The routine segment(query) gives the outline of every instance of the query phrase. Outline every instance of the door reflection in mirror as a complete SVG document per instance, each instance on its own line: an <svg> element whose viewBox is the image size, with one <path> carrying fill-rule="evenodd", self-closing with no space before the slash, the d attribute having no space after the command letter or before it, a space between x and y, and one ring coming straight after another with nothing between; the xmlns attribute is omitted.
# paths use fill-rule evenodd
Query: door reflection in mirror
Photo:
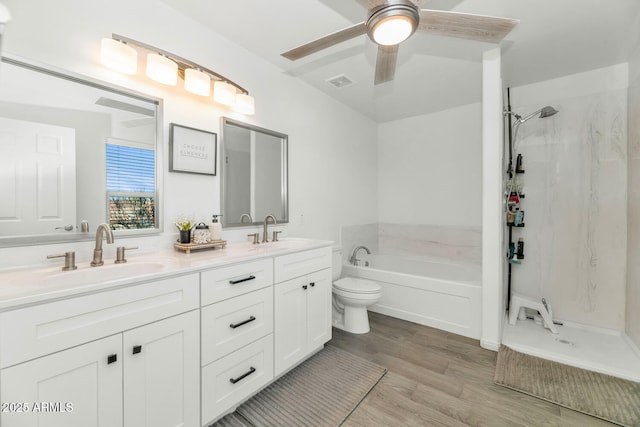
<svg viewBox="0 0 640 427"><path fill-rule="evenodd" d="M80 226L83 221L90 224L109 223L114 230L136 230L140 232L159 232L156 148L159 131L158 118L161 101L98 81L5 55L2 59L0 81L0 219L0 246L20 245L36 235L39 243L90 239ZM72 225L72 231L65 230L68 225Z"/></svg>
<svg viewBox="0 0 640 427"><path fill-rule="evenodd" d="M223 222L226 227L260 223L268 215L273 215L279 224L288 222L288 164L288 137L284 134L227 118L223 118L222 131L222 202Z"/></svg>

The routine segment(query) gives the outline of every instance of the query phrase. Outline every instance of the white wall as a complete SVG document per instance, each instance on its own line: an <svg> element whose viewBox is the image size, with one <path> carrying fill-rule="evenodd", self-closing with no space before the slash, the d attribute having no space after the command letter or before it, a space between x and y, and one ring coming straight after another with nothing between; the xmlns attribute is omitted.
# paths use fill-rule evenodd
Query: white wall
<svg viewBox="0 0 640 427"><path fill-rule="evenodd" d="M501 52L499 47L483 53L483 66L482 89L483 96L482 111L482 219L482 322L481 343L483 347L497 351L500 346L505 308L503 274L504 254L502 246L503 214L501 195L502 177L502 143L503 139L502 126L502 69Z"/></svg>
<svg viewBox="0 0 640 427"><path fill-rule="evenodd" d="M197 219L208 220L212 214L220 211L220 178L167 172L168 127L171 122L219 133L220 117L224 115L289 134L290 223L285 234L307 237L337 240L340 225L372 222L377 220L376 123L284 73L265 61L156 0L127 1L123 0L102 1L64 0L49 3L38 0L3 0L14 16L3 37L3 50L12 54L104 80L164 99L164 129L162 155L164 174L163 220L166 236L160 245L170 242L176 232L173 222L179 213L194 213ZM100 38L120 34L163 49L193 61L227 76L247 88L256 100L256 115L251 117L240 116L183 90L181 82L177 88L167 88L142 76L143 70L133 77L123 76L106 69L99 62ZM42 259L43 254L72 249L69 245L53 245L47 247L0 250L0 267L9 267L19 263L34 263ZM90 257L89 242L77 245L79 262ZM140 239L141 252L158 244L159 239Z"/></svg>
<svg viewBox="0 0 640 427"><path fill-rule="evenodd" d="M531 119L520 127L515 153L523 153L525 174L521 176L526 197L520 205L525 212L525 228L514 230L514 240L524 237L525 261L512 267L512 290L538 299L544 296L552 305L554 318L624 331L625 313L627 232L627 96L628 70L627 63L511 89L511 103L514 111L524 116L549 104L560 110L557 115L544 119Z"/></svg>
<svg viewBox="0 0 640 427"><path fill-rule="evenodd" d="M477 227L481 225L482 183L482 126L481 103L475 103L430 114L384 123L379 126L378 141L378 155L379 219L380 223L422 224L463 227Z"/></svg>

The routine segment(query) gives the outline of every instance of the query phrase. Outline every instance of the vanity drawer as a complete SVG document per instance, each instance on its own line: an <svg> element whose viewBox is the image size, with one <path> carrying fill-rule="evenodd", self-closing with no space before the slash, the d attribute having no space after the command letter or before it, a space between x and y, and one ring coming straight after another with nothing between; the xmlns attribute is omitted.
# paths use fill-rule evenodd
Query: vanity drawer
<svg viewBox="0 0 640 427"><path fill-rule="evenodd" d="M201 343L203 365L207 364L264 336L273 332L273 287L268 287L244 295L204 307L201 311L202 338Z"/></svg>
<svg viewBox="0 0 640 427"><path fill-rule="evenodd" d="M273 379L273 335L271 334L202 368L202 419L203 425L207 425L211 421L239 403L268 383Z"/></svg>
<svg viewBox="0 0 640 427"><path fill-rule="evenodd" d="M233 265L226 267L205 271L201 273L201 290L202 306L210 304L241 295L273 284L273 260L270 258Z"/></svg>
<svg viewBox="0 0 640 427"><path fill-rule="evenodd" d="M145 324L198 308L199 304L198 286L199 280L197 273L183 276L72 298L6 312L0 314L0 367L5 367L78 345Z"/></svg>
<svg viewBox="0 0 640 427"><path fill-rule="evenodd" d="M294 253L276 257L274 263L274 268L275 282L278 283L308 274L312 272L331 267L332 256L331 247L321 248Z"/></svg>

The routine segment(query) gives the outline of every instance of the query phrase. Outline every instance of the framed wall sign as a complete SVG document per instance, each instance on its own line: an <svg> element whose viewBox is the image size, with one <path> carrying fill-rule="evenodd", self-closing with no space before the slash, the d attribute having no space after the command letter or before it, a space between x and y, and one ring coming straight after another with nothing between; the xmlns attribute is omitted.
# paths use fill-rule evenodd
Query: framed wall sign
<svg viewBox="0 0 640 427"><path fill-rule="evenodd" d="M169 157L169 171L210 175L216 176L217 134L215 133L201 130L172 123L170 124Z"/></svg>

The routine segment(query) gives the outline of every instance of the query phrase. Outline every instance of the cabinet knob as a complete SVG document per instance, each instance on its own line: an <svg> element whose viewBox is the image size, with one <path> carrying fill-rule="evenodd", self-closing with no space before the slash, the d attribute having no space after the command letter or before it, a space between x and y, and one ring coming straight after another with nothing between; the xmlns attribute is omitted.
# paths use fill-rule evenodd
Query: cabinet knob
<svg viewBox="0 0 640 427"><path fill-rule="evenodd" d="M117 354L110 354L107 359L107 363L110 364L115 363L117 360Z"/></svg>
<svg viewBox="0 0 640 427"><path fill-rule="evenodd" d="M308 286L305 284L306 285L302 285L302 288L305 290L307 290Z"/></svg>
<svg viewBox="0 0 640 427"><path fill-rule="evenodd" d="M136 354L141 353L142 349L142 346L140 345L135 345L137 346L133 346L132 354Z"/></svg>

